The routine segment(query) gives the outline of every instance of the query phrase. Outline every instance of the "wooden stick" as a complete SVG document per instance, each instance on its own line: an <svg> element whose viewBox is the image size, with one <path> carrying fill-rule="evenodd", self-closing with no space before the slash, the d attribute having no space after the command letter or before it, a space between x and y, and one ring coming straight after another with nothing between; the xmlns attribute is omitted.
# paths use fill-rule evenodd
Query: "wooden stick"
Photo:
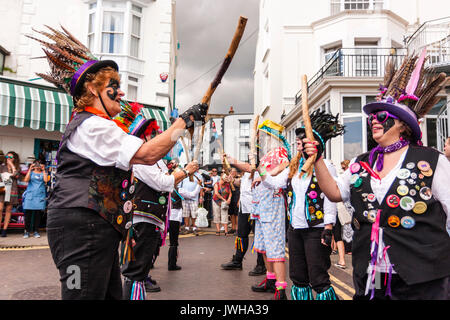
<svg viewBox="0 0 450 320"><path fill-rule="evenodd" d="M243 34L245 29L246 24L248 19L246 17L240 16L239 20L238 25L227 53L223 62L214 79L210 84L206 92L201 101L203 103L208 104L208 111L209 109L210 101L213 94L220 83L232 60L238 47ZM204 131L204 126L203 124L201 132L194 151L194 156L193 158L198 160L200 150L203 139ZM193 135L194 129L190 127L189 131L191 135L191 140Z"/></svg>
<svg viewBox="0 0 450 320"><path fill-rule="evenodd" d="M224 149L220 139L217 140L217 141L219 145L219 153L222 160L223 167L227 175L230 175L231 167L231 166L226 158L227 157L223 157L224 151ZM234 185L231 181L230 185L232 190L235 191Z"/></svg>
<svg viewBox="0 0 450 320"><path fill-rule="evenodd" d="M302 81L302 114L304 125L306 137L311 141L316 141L313 134L312 127L309 114L308 97L308 89L307 76L303 74ZM303 175L304 173L309 177L312 173L313 166L316 160L317 154L309 157L304 164L301 170Z"/></svg>
<svg viewBox="0 0 450 320"><path fill-rule="evenodd" d="M252 154L253 155L250 160L251 167L252 173L255 169L256 171L256 158L255 160L256 152L256 145L257 133L259 121L260 114L257 114L254 119L254 121L251 135L250 146L250 151Z"/></svg>

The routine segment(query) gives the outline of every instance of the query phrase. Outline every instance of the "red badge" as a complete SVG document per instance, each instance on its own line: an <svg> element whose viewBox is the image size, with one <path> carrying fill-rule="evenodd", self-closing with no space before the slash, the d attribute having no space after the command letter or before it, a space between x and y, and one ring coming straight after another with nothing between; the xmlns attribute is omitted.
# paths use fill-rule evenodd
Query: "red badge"
<svg viewBox="0 0 450 320"><path fill-rule="evenodd" d="M393 194L392 194L388 196L386 201L388 206L392 208L395 208L399 206L400 204L400 199L397 195Z"/></svg>

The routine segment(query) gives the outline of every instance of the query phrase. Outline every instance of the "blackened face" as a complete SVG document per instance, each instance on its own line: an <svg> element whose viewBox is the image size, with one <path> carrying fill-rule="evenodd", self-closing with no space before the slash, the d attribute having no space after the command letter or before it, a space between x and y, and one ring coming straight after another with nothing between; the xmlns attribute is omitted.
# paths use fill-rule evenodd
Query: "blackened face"
<svg viewBox="0 0 450 320"><path fill-rule="evenodd" d="M107 86L106 87L106 93L109 98L109 99L114 101L118 98L119 92L118 92L120 88L120 83L115 79L110 79L110 80Z"/></svg>
<svg viewBox="0 0 450 320"><path fill-rule="evenodd" d="M102 99L104 101L105 107L111 116L113 117L121 112L120 100L124 96L124 92L120 88L120 82L112 77L108 82L106 86L101 93Z"/></svg>

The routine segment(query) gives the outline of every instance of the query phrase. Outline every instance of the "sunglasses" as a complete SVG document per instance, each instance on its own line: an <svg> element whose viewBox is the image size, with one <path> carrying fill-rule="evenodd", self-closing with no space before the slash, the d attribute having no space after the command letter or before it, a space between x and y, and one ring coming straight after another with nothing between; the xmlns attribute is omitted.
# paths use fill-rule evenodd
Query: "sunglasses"
<svg viewBox="0 0 450 320"><path fill-rule="evenodd" d="M387 121L388 118L391 118L398 119L398 117L392 114L387 111L380 111L376 113L372 113L368 115L368 123L371 128L372 124L372 123L375 118L379 124L382 124Z"/></svg>
<svg viewBox="0 0 450 320"><path fill-rule="evenodd" d="M4 157L7 159L12 159L15 157L11 156L8 156L8 155Z"/></svg>

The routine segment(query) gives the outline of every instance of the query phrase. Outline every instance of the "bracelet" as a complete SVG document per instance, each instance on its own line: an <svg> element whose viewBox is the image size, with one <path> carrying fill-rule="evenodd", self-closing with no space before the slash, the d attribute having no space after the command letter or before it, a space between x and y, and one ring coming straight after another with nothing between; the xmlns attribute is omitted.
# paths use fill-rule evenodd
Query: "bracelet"
<svg viewBox="0 0 450 320"><path fill-rule="evenodd" d="M182 170L186 176L189 176L189 172L185 169L182 169Z"/></svg>

